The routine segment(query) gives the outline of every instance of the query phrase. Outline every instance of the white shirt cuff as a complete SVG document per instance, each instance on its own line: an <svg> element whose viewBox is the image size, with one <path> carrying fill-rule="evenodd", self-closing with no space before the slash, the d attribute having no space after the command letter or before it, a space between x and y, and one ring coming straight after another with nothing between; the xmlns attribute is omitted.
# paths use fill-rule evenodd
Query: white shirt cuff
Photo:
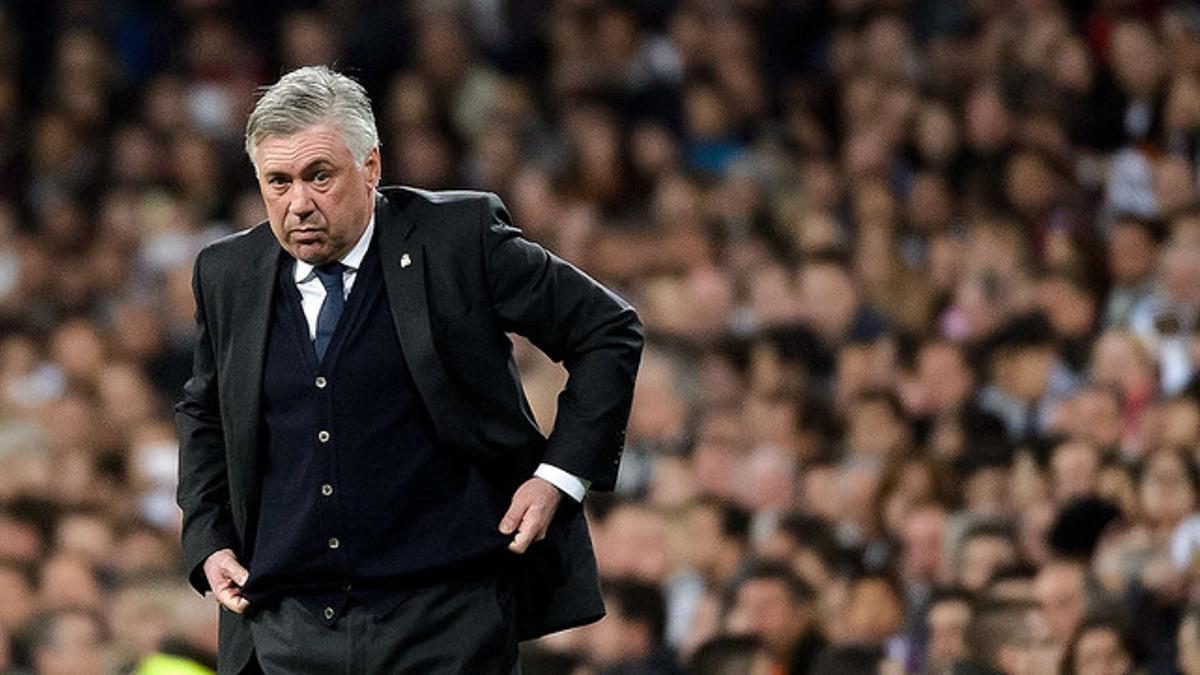
<svg viewBox="0 0 1200 675"><path fill-rule="evenodd" d="M533 475L546 480L578 502L582 502L590 485L590 481L578 477L555 466L545 463L540 463Z"/></svg>

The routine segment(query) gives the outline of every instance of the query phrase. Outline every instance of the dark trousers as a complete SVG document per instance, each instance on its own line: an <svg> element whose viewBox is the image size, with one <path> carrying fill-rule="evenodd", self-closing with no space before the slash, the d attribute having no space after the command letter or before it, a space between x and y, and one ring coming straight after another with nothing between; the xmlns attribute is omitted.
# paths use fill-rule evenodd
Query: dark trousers
<svg viewBox="0 0 1200 675"><path fill-rule="evenodd" d="M325 626L294 598L285 598L277 606L262 610L249 620L256 656L242 673L372 675L377 673L448 674L507 674L516 672L518 654L510 579L506 574L468 581L443 583L402 591L408 597L396 608L378 617L361 606L348 605L343 616L333 626Z"/></svg>

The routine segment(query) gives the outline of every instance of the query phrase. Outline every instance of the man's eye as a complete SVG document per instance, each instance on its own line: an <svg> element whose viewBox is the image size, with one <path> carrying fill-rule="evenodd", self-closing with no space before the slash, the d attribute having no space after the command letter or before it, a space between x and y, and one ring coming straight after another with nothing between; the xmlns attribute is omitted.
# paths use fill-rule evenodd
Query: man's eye
<svg viewBox="0 0 1200 675"><path fill-rule="evenodd" d="M287 184L288 180L284 177L280 176L273 176L268 179L268 184L275 186L281 186Z"/></svg>
<svg viewBox="0 0 1200 675"><path fill-rule="evenodd" d="M326 171L319 171L314 174L313 180L316 182L321 183L328 181L331 177L331 174Z"/></svg>

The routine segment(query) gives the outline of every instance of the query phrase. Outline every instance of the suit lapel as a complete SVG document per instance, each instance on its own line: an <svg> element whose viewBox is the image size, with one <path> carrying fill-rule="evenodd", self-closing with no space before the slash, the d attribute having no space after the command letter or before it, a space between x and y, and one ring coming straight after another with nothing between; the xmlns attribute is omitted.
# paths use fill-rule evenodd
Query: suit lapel
<svg viewBox="0 0 1200 675"><path fill-rule="evenodd" d="M263 372L268 331L278 265L282 250L268 229L264 241L259 244L257 254L247 267L247 276L242 279L232 297L234 325L227 386L229 409L222 414L231 416L233 441L227 447L233 467L245 467L245 473L241 476L243 493L247 496L245 503L253 507L257 504L259 485L259 420Z"/></svg>
<svg viewBox="0 0 1200 675"><path fill-rule="evenodd" d="M427 255L420 231L416 228L411 215L402 213L398 206L380 194L377 199L376 220L384 280L390 309L406 363L441 439L466 443L460 417L450 409L453 399L434 345L426 283Z"/></svg>

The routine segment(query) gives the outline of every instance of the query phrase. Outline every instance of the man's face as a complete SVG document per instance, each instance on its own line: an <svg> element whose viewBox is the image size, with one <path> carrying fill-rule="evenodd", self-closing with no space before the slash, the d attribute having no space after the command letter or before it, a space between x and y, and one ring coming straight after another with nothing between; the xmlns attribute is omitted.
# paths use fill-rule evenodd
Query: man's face
<svg viewBox="0 0 1200 675"><path fill-rule="evenodd" d="M69 613L58 619L54 632L54 644L41 646L37 650L35 656L39 672L48 675L91 675L103 672L103 657L101 651L101 637L99 627L94 619L85 614Z"/></svg>
<svg viewBox="0 0 1200 675"><path fill-rule="evenodd" d="M848 444L854 452L881 458L903 446L907 435L906 425L903 420L898 419L890 406L881 400L873 399L858 402L852 406L849 415L849 423Z"/></svg>
<svg viewBox="0 0 1200 675"><path fill-rule="evenodd" d="M320 123L288 136L269 136L261 141L254 152L259 185L273 233L284 249L295 258L316 265L338 259L357 242L371 216L374 203L374 188L380 177L380 162L378 148L372 148L361 167L357 165L339 130L327 123Z"/></svg>
<svg viewBox="0 0 1200 675"><path fill-rule="evenodd" d="M967 656L966 633L971 617L971 608L965 601L955 599L941 602L933 606L929 611L927 617L929 636L927 659L936 671L949 668L957 661Z"/></svg>
<svg viewBox="0 0 1200 675"><path fill-rule="evenodd" d="M1060 645L1067 643L1086 610L1085 583L1083 571L1077 567L1063 564L1044 567L1035 582L1035 595L1042 611L1043 618L1052 638Z"/></svg>
<svg viewBox="0 0 1200 675"><path fill-rule="evenodd" d="M881 579L875 578L866 578L858 581L853 587L847 620L857 641L880 645L884 644L886 640L900 630L903 620L903 610L902 603L891 586Z"/></svg>
<svg viewBox="0 0 1200 675"><path fill-rule="evenodd" d="M949 345L935 343L922 349L918 358L917 372L922 392L932 412L940 412L954 407L970 395L973 384L973 378L961 352Z"/></svg>
<svg viewBox="0 0 1200 675"><path fill-rule="evenodd" d="M773 579L753 579L744 583L737 593L733 614L745 622L745 628L761 640L771 652L780 657L786 656L804 631L809 620L809 615L803 604L793 601L787 586L781 581Z"/></svg>
<svg viewBox="0 0 1200 675"><path fill-rule="evenodd" d="M1189 615L1181 624L1176 637L1178 656L1178 665L1183 675L1200 675L1200 627L1195 618Z"/></svg>
<svg viewBox="0 0 1200 675"><path fill-rule="evenodd" d="M1099 467L1099 453L1094 447L1085 443L1069 442L1056 447L1051 460L1051 470L1053 497L1059 504L1064 504L1072 499L1089 496L1095 493Z"/></svg>
<svg viewBox="0 0 1200 675"><path fill-rule="evenodd" d="M982 589L994 571L1015 558L1015 548L1011 542L1001 537L988 535L974 537L965 543L962 555L961 584L969 590L974 591Z"/></svg>
<svg viewBox="0 0 1200 675"><path fill-rule="evenodd" d="M903 568L906 581L932 581L938 578L941 567L941 550L946 520L944 512L940 508L925 506L911 513L903 526Z"/></svg>
<svg viewBox="0 0 1200 675"><path fill-rule="evenodd" d="M1079 638L1075 660L1076 672L1098 675L1123 675L1130 670L1130 657L1125 651L1118 634L1109 627L1098 627L1087 631Z"/></svg>
<svg viewBox="0 0 1200 675"><path fill-rule="evenodd" d="M0 568L0 625L12 628L22 626L35 611L34 590L27 578L14 568Z"/></svg>
<svg viewBox="0 0 1200 675"><path fill-rule="evenodd" d="M858 309L859 303L852 279L845 269L833 264L813 264L804 268L800 275L800 294L803 318L827 340L836 340L844 337Z"/></svg>
<svg viewBox="0 0 1200 675"><path fill-rule="evenodd" d="M1113 229L1108 259L1109 269L1117 283L1127 284L1135 282L1150 273L1156 260L1156 247L1153 240L1146 231L1136 224L1128 223L1117 223Z"/></svg>
<svg viewBox="0 0 1200 675"><path fill-rule="evenodd" d="M643 624L628 620L618 611L610 611L605 617L585 630L587 651L593 661L599 666L611 666L643 656L648 652L651 646L648 634ZM610 598L605 598L606 603L610 608L615 606Z"/></svg>

